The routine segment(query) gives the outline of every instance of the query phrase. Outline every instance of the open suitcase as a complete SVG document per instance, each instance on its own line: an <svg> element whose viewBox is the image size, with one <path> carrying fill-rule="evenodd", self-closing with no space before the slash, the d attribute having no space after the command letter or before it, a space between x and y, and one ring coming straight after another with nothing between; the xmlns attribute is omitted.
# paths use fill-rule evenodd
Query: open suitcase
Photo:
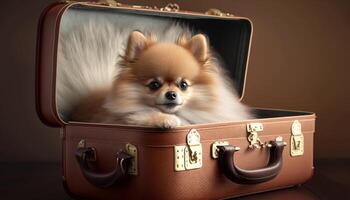
<svg viewBox="0 0 350 200"><path fill-rule="evenodd" d="M188 23L203 31L208 35L215 50L222 56L235 83L239 94L243 96L252 31L251 20L212 9L204 14L179 10L177 5L171 4L163 8L143 6L130 6L116 3L72 2L68 1L51 5L43 13L39 24L37 54L37 73L36 92L38 113L44 124L61 128L63 180L66 189L72 196L87 199L223 199L298 185L308 180L313 175L313 136L315 128L315 113L255 108L257 119L235 122L193 125L167 130L152 128L121 125L87 123L66 121L59 116L56 105L56 77L58 36L65 20L75 20L69 18L68 12L83 13L81 17L88 16L90 12L107 13L118 20L118 16L126 14L138 17L155 16L161 18L171 18Z"/></svg>

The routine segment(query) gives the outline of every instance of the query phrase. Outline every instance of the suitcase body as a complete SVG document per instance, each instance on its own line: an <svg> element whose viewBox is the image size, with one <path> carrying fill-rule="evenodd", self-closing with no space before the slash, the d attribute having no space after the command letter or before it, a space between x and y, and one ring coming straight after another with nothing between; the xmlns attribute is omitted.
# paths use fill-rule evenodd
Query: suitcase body
<svg viewBox="0 0 350 200"><path fill-rule="evenodd" d="M237 84L239 93L243 93L252 27L250 20L212 10L206 14L179 11L174 5L161 9L126 6L118 4L112 5L97 3L55 3L44 11L39 26L37 69L37 109L42 121L48 125L61 128L63 178L65 188L72 196L92 199L223 199L298 185L308 180L313 175L313 141L315 126L315 114L307 112L255 108L257 118L238 122L192 125L169 130L122 125L69 122L62 120L57 113L55 97L57 48L58 38L62 17L69 9L97 10L104 12L122 12L163 17L171 16L184 19L201 27L217 28L229 26L236 27L231 32L214 37L213 41L221 44L219 37L237 36L233 41L232 52L226 53L222 45L217 47L224 57L235 59L226 59L229 64L241 66L241 69L235 69L230 71ZM217 35L221 31L213 32L208 31L208 36Z"/></svg>

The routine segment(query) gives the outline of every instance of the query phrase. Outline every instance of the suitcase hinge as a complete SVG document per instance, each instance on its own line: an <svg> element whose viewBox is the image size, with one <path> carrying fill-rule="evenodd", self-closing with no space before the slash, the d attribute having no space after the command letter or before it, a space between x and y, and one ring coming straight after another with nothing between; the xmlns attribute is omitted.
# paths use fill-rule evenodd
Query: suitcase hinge
<svg viewBox="0 0 350 200"><path fill-rule="evenodd" d="M301 123L297 120L295 120L292 125L292 130L291 143L290 141L291 147L291 156L298 156L303 155L304 151L304 137L301 130Z"/></svg>
<svg viewBox="0 0 350 200"><path fill-rule="evenodd" d="M208 10L204 13L208 15L221 16L233 17L234 15L230 13L226 13L221 11L221 10L214 8L212 8Z"/></svg>
<svg viewBox="0 0 350 200"><path fill-rule="evenodd" d="M98 1L83 2L86 3L96 5L106 6L113 7L126 7L138 9L146 9L160 11L172 12L176 12L180 11L180 7L178 4L174 3L170 3L163 7L158 8L157 6L151 6L135 5L123 4L116 0L96 0ZM73 2L80 2L78 1L70 1L64 0L64 2L68 2L66 3Z"/></svg>
<svg viewBox="0 0 350 200"><path fill-rule="evenodd" d="M200 141L200 136L199 132L195 129L191 129L186 138L187 145L182 145L176 146L174 147L175 167L175 171L182 171L201 168L202 166L202 147Z"/></svg>

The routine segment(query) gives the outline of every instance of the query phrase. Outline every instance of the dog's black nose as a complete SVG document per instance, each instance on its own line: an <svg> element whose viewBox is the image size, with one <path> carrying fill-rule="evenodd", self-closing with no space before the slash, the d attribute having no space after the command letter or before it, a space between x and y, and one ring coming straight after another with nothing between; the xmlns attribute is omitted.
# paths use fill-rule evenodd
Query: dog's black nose
<svg viewBox="0 0 350 200"><path fill-rule="evenodd" d="M177 95L174 91L168 91L165 95L165 96L168 100L173 101L176 99Z"/></svg>

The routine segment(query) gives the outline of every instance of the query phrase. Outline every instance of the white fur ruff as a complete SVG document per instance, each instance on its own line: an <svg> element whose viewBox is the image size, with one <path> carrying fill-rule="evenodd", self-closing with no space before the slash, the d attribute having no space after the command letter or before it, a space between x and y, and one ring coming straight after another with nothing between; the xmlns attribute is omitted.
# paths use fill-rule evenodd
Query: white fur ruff
<svg viewBox="0 0 350 200"><path fill-rule="evenodd" d="M78 104L81 99L94 90L111 88L114 79L118 73L120 66L118 67L119 55L123 55L125 49L126 43L131 31L138 30L142 32L155 34L159 41L169 41L174 42L182 32L190 33L189 28L175 23L167 19L151 17L139 17L125 14L121 14L117 17L110 14L101 15L101 13L81 13L73 10L67 12L63 18L60 32L57 61L57 82L56 95L57 109L62 119L69 120L69 116L73 108ZM237 97L233 92L231 88L222 77L218 77L220 81L218 90L220 95L219 102L214 110L210 112L201 111L189 108L181 110L177 115L181 120L183 125L185 124L204 123L242 120L250 117L246 107L239 102ZM206 94L198 87L197 92L201 98ZM124 107L122 112L127 112L128 107Z"/></svg>

